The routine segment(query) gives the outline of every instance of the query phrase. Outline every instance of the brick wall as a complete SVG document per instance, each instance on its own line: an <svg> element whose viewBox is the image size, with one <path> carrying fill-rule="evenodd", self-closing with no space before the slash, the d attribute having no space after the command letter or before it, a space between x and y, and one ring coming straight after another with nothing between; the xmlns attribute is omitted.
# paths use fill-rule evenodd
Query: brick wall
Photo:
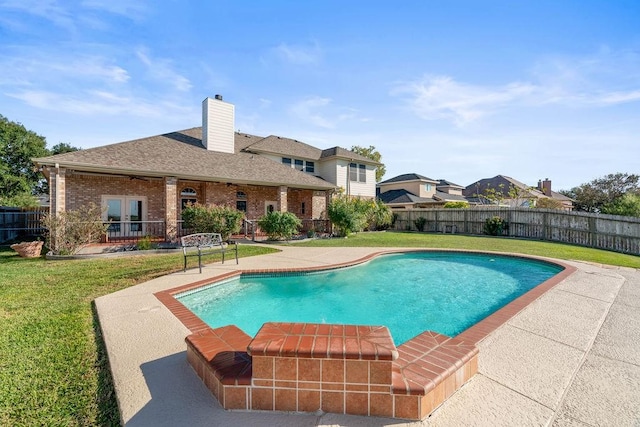
<svg viewBox="0 0 640 427"><path fill-rule="evenodd" d="M91 202L101 206L103 195L126 196L144 196L147 200L147 220L152 221L165 220L164 184L163 180L154 178L134 179L124 177L89 175L78 173L71 173L67 170L66 183L66 210L74 210Z"/></svg>
<svg viewBox="0 0 640 427"><path fill-rule="evenodd" d="M167 219L167 211L165 207L175 200L174 208L177 212L177 219L180 219L181 201L181 192L188 187L196 191L196 198L199 203L230 206L235 208L238 200L246 201L247 211L246 216L250 219L257 219L265 214L265 202L281 200L280 193L283 187L274 187L251 185L241 185L183 180L178 180L176 186L176 195L165 195L165 181L161 178L136 178L82 174L82 173L67 171L65 180L60 183L66 187L65 209L72 210L91 202L101 205L103 195L124 196L145 196L147 201L147 217L143 220L160 221ZM286 196L288 210L302 219L319 219L326 209L326 196L324 191L288 188ZM238 199L238 192L242 192L247 196L243 199ZM304 202L304 213L302 208Z"/></svg>

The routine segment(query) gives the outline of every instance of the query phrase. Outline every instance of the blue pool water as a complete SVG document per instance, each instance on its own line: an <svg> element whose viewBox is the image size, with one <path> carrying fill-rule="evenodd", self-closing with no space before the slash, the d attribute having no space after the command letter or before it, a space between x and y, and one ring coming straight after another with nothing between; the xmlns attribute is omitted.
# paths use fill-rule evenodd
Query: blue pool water
<svg viewBox="0 0 640 427"><path fill-rule="evenodd" d="M492 255L443 252L409 252L378 257L367 263L353 267L313 273L270 276L266 275L246 275L179 295L178 299L212 328L234 324L253 337L264 323L270 321L285 322L332 323L388 326L397 346L428 329L450 336L456 335L562 270L559 266L539 261Z"/></svg>

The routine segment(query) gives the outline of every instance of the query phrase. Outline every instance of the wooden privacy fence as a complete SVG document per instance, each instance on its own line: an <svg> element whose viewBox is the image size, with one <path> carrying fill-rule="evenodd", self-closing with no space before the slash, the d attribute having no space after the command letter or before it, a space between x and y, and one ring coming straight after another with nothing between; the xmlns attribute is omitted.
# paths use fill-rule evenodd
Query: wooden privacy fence
<svg viewBox="0 0 640 427"><path fill-rule="evenodd" d="M484 224L487 219L497 216L507 221L508 226L502 235L507 236L561 242L631 254L640 255L640 218L578 212L571 212L547 209L513 208L480 208L476 209L418 209L394 212L396 220L392 228L398 230L417 231L416 220L423 217L425 221L423 231L430 232L456 233L474 235L484 235Z"/></svg>

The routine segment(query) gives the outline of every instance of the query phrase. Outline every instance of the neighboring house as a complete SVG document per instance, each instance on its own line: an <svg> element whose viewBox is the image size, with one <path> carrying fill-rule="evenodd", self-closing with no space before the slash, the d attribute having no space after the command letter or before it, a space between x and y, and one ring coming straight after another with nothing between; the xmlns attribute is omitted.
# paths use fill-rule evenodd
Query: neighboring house
<svg viewBox="0 0 640 427"><path fill-rule="evenodd" d="M551 181L548 179L538 181L538 187L532 187L510 177L502 175L498 175L492 178L486 178L475 182L466 187L463 191L463 195L472 201L478 204L494 204L499 203L500 205L514 207L535 207L538 200L547 198L555 200L561 203L564 210L573 210L573 204L571 199L559 193L551 191Z"/></svg>
<svg viewBox="0 0 640 427"><path fill-rule="evenodd" d="M397 176L377 184L377 197L392 209L436 208L443 207L446 202L453 201L468 201L462 194L463 187L445 180L436 180L414 173L410 173Z"/></svg>
<svg viewBox="0 0 640 427"><path fill-rule="evenodd" d="M217 94L215 99L208 98L203 101L203 126L150 137L36 159L50 185L51 213L74 209L92 202L104 207L104 220L112 221L110 235L126 232L125 227L144 235L151 223L163 223L166 240L175 241L180 231L181 209L190 202L233 206L245 212L248 219L256 219L273 210L292 212L302 219L320 219L324 214L331 195L341 187L348 195L375 198L375 170L379 163L353 152L337 147L322 150L296 140L274 136L263 137L234 132L234 107Z"/></svg>

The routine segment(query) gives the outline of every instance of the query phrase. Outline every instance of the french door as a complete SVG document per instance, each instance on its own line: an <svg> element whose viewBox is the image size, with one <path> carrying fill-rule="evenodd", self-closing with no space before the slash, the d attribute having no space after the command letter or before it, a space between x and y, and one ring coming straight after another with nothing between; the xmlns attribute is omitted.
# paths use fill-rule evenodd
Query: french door
<svg viewBox="0 0 640 427"><path fill-rule="evenodd" d="M141 236L145 234L145 223L143 222L146 215L146 197L142 196L103 196L103 205L105 208L103 215L104 220L110 222L109 229L108 229L110 236Z"/></svg>

